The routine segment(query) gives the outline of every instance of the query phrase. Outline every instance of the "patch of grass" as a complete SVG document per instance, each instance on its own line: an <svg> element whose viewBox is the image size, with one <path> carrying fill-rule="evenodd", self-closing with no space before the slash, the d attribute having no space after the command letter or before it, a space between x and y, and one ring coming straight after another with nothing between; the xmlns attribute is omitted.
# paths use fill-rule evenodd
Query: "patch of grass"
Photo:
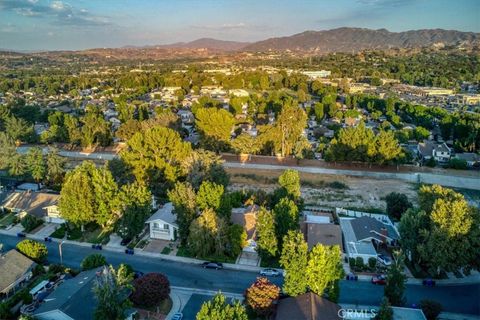
<svg viewBox="0 0 480 320"><path fill-rule="evenodd" d="M51 237L56 238L62 239L65 237L65 233L67 233L67 240L73 240L98 244L104 244L108 243L109 239L110 232L103 232L100 227L99 227L94 224L90 224L86 226L84 232L81 231L81 228L74 226L67 226L63 223L55 232L51 234Z"/></svg>
<svg viewBox="0 0 480 320"><path fill-rule="evenodd" d="M236 259L236 257L223 256L211 255L203 257L198 257L193 254L187 247L181 246L179 248L178 246L177 256L187 257L200 259L208 261L213 261L225 263L235 263Z"/></svg>
<svg viewBox="0 0 480 320"><path fill-rule="evenodd" d="M277 182L277 178L274 178L247 173L236 173L238 174L233 174L233 177L237 177L242 178L265 184L276 184Z"/></svg>
<svg viewBox="0 0 480 320"><path fill-rule="evenodd" d="M103 231L99 228L96 229L92 231L88 231L84 234L83 241L86 242L98 244L104 244L108 243L109 239L110 232L108 231Z"/></svg>
<svg viewBox="0 0 480 320"><path fill-rule="evenodd" d="M1 216L0 217L0 228L4 229L5 228L10 225L15 223L17 220L17 218L14 213L8 213Z"/></svg>
<svg viewBox="0 0 480 320"><path fill-rule="evenodd" d="M385 214L385 210L380 208L370 207L345 207L345 209L350 210L364 212L370 213Z"/></svg>

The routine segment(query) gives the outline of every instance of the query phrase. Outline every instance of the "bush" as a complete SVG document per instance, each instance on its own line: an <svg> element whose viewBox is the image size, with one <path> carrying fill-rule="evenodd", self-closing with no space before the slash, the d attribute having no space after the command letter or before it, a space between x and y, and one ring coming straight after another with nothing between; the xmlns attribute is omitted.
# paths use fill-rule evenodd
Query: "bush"
<svg viewBox="0 0 480 320"><path fill-rule="evenodd" d="M134 290L130 298L133 303L138 306L147 307L151 307L159 304L163 300L169 297L170 289L170 284L168 278L164 275L160 273L148 273L142 277L135 279L133 283Z"/></svg>
<svg viewBox="0 0 480 320"><path fill-rule="evenodd" d="M431 167L435 167L437 163L433 157L432 157L426 161L425 164L426 166Z"/></svg>
<svg viewBox="0 0 480 320"><path fill-rule="evenodd" d="M44 268L42 265L36 265L33 270L32 272L34 276L37 276L45 273L45 269Z"/></svg>
<svg viewBox="0 0 480 320"><path fill-rule="evenodd" d="M36 241L31 240L27 239L22 241L18 243L16 247L18 251L35 261L40 263L44 261L47 257L48 253L47 247L43 244Z"/></svg>
<svg viewBox="0 0 480 320"><path fill-rule="evenodd" d="M355 262L356 268L359 270L363 270L365 266L364 263L364 261L362 257L356 257Z"/></svg>
<svg viewBox="0 0 480 320"><path fill-rule="evenodd" d="M21 224L24 228L25 230L25 232L29 232L40 226L43 222L44 221L32 215L28 214L21 220Z"/></svg>
<svg viewBox="0 0 480 320"><path fill-rule="evenodd" d="M50 266L49 264L48 270L49 272L54 274L61 273L65 272L65 267L59 264L51 264Z"/></svg>
<svg viewBox="0 0 480 320"><path fill-rule="evenodd" d="M348 259L349 265L352 270L355 269L356 265L355 263L355 259L354 258L350 258Z"/></svg>
<svg viewBox="0 0 480 320"><path fill-rule="evenodd" d="M425 299L420 302L420 306L427 319L428 320L435 320L441 312L442 310L442 305L436 301Z"/></svg>
<svg viewBox="0 0 480 320"><path fill-rule="evenodd" d="M377 260L374 258L372 257L368 259L368 265L371 270L374 270L377 264Z"/></svg>
<svg viewBox="0 0 480 320"><path fill-rule="evenodd" d="M462 170L466 170L467 168L467 163L466 161L462 159L453 158L449 160L448 167L454 169Z"/></svg>
<svg viewBox="0 0 480 320"><path fill-rule="evenodd" d="M275 307L275 301L279 298L280 288L274 284L270 282L267 278L257 278L257 279L246 291L245 297L246 303L257 315L262 316L267 316L272 313Z"/></svg>
<svg viewBox="0 0 480 320"><path fill-rule="evenodd" d="M100 254L92 254L86 257L85 257L81 263L81 266L82 270L88 270L103 266L107 264L107 262L104 256Z"/></svg>

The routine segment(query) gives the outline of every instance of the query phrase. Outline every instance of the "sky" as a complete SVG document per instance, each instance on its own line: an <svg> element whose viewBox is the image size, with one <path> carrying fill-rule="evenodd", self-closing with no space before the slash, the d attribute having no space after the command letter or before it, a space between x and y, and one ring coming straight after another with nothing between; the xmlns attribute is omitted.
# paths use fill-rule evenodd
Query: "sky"
<svg viewBox="0 0 480 320"><path fill-rule="evenodd" d="M358 27L376 29L384 28L396 32L408 30L438 28L480 32L480 0L277 0L68 0L0 0L0 48L16 50L73 50L93 48L152 45L194 40L205 37L227 40L252 42L272 37L287 36L307 30L325 30L341 27Z"/></svg>

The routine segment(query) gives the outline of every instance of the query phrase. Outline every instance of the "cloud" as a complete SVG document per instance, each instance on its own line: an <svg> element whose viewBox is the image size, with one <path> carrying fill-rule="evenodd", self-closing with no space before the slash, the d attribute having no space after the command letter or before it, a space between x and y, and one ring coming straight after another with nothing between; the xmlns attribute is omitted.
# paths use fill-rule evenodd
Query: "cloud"
<svg viewBox="0 0 480 320"><path fill-rule="evenodd" d="M63 1L53 1L49 4L44 1L34 0L0 0L0 9L13 12L24 17L42 18L53 19L52 23L57 25L88 26L99 26L111 24L107 17L95 15L90 13L84 9L78 9Z"/></svg>
<svg viewBox="0 0 480 320"><path fill-rule="evenodd" d="M357 0L357 3L370 6L372 7L383 8L389 8L403 6L408 5L414 2L414 0Z"/></svg>
<svg viewBox="0 0 480 320"><path fill-rule="evenodd" d="M223 30L242 29L247 29L251 27L246 24L242 22L238 23L232 24L229 23L227 24L217 25L192 25L189 27L197 29L216 30Z"/></svg>

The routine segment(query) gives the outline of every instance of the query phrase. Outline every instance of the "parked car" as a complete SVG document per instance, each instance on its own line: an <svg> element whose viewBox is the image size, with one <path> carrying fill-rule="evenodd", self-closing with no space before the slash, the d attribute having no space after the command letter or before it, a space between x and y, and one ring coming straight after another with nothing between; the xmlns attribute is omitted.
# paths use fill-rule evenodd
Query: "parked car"
<svg viewBox="0 0 480 320"><path fill-rule="evenodd" d="M183 314L179 312L177 313L176 313L172 316L171 320L182 320L183 316Z"/></svg>
<svg viewBox="0 0 480 320"><path fill-rule="evenodd" d="M378 261L386 266L390 266L392 263L392 261L390 257L389 257L381 254L377 256L377 259Z"/></svg>
<svg viewBox="0 0 480 320"><path fill-rule="evenodd" d="M260 271L260 275L265 276L271 276L275 277L280 275L280 272L274 269L270 268L265 268L267 269L263 269Z"/></svg>
<svg viewBox="0 0 480 320"><path fill-rule="evenodd" d="M382 274L378 274L380 275L373 276L371 280L372 284L379 285L385 285L386 283L386 279L385 275Z"/></svg>
<svg viewBox="0 0 480 320"><path fill-rule="evenodd" d="M122 239L120 244L123 246L124 246L128 245L131 241L133 239L127 238L123 239Z"/></svg>
<svg viewBox="0 0 480 320"><path fill-rule="evenodd" d="M212 269L217 269L215 270L223 269L223 265L222 263L214 262L206 262L202 263L203 268Z"/></svg>

